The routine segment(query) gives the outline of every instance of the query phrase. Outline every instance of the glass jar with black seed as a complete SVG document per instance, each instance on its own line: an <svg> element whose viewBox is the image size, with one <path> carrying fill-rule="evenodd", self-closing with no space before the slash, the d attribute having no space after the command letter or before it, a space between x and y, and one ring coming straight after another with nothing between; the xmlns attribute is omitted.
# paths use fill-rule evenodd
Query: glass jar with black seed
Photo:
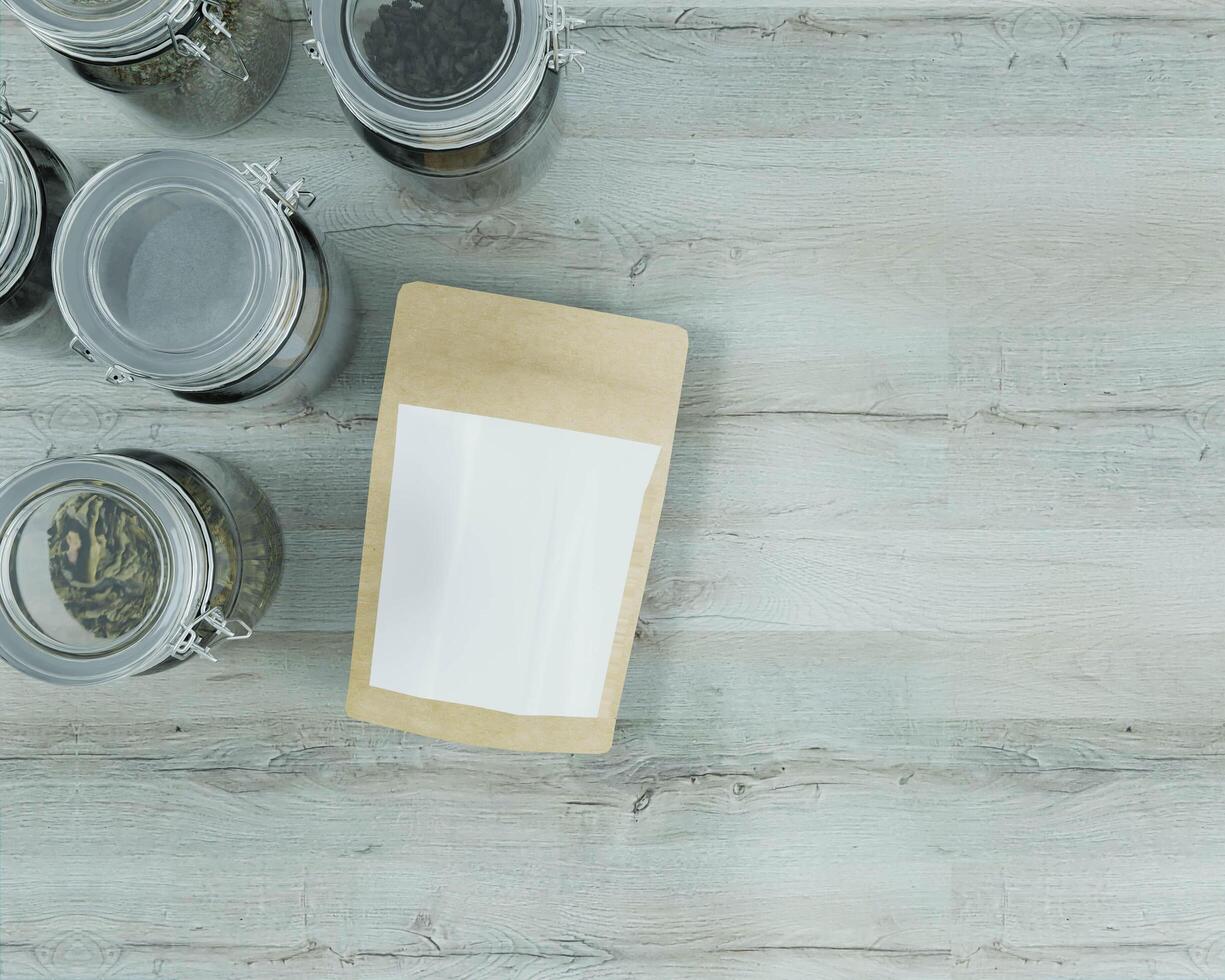
<svg viewBox="0 0 1225 980"><path fill-rule="evenodd" d="M92 86L114 96L125 111L154 129L186 138L216 135L243 123L261 109L274 94L286 71L292 46L292 31L284 0L2 0L69 71Z"/></svg>
<svg viewBox="0 0 1225 980"><path fill-rule="evenodd" d="M569 45L570 21L558 3L534 0L313 0L311 19L316 35L306 48L328 70L346 116L366 144L390 166L391 173L421 207L440 211L488 211L505 203L535 184L553 157L559 139L562 71L581 51Z"/></svg>
<svg viewBox="0 0 1225 980"><path fill-rule="evenodd" d="M85 174L81 168L22 125L36 115L32 109L12 109L0 84L0 344L11 342L21 333L23 339L38 330L62 332L54 302L51 266L53 240L63 213Z"/></svg>
<svg viewBox="0 0 1225 980"><path fill-rule="evenodd" d="M123 450L41 461L0 484L0 659L36 679L63 685L94 685L168 667L197 655L215 661L214 650L225 642L248 638L277 591L282 565L281 532L270 504L253 483L226 463L200 454Z"/></svg>

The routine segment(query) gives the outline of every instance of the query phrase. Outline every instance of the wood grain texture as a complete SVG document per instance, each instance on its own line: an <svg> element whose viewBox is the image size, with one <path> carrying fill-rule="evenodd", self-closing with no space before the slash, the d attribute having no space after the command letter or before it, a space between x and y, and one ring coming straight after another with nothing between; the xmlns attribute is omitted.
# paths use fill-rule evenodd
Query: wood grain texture
<svg viewBox="0 0 1225 980"><path fill-rule="evenodd" d="M1225 978L1225 736L1220 652L1225 644L1225 230L1225 12L1217 0L843 0L816 8L719 2L692 8L645 0L582 10L588 73L567 79L566 144L536 190L497 214L462 219L423 213L393 188L344 123L325 76L302 55L263 114L205 149L231 161L280 157L320 195L312 219L350 258L359 288L362 337L354 364L315 404L264 412L186 406L137 385L114 390L57 348L0 351L0 473L48 455L125 445L192 448L228 457L266 487L287 527L286 583L257 640L204 663L105 690L67 693L0 676L0 979L220 980L439 977L608 978ZM370 449L395 292L417 278L677 323L690 330L691 353L667 501L612 753L598 758L490 753L401 735L346 720L343 710ZM64 76L21 28L0 20L0 67L20 101L40 107L39 132L94 167L164 143Z"/></svg>

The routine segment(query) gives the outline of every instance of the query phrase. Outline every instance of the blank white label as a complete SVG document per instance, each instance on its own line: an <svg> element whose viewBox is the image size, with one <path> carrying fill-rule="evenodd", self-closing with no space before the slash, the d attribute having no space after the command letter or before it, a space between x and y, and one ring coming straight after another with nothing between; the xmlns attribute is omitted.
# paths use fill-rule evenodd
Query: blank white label
<svg viewBox="0 0 1225 980"><path fill-rule="evenodd" d="M659 446L545 426L400 404L372 663L371 686L409 695L532 716L597 717L644 496L659 455Z"/></svg>

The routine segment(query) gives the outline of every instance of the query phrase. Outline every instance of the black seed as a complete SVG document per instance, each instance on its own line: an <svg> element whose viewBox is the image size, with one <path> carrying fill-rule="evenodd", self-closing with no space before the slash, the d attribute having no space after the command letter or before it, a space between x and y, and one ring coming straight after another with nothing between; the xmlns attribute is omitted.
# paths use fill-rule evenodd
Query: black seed
<svg viewBox="0 0 1225 980"><path fill-rule="evenodd" d="M370 67L381 80L414 97L435 98L444 97L471 87L489 72L500 57L509 27L507 12L501 0L424 0L416 5L410 0L394 0L380 8L378 16L363 38L363 49Z"/></svg>

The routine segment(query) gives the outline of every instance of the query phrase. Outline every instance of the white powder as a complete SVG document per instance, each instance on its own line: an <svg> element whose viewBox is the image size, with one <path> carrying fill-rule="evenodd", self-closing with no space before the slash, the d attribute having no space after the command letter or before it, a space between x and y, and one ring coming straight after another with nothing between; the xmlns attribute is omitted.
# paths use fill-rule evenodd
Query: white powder
<svg viewBox="0 0 1225 980"><path fill-rule="evenodd" d="M126 326L133 334L145 338L151 346L163 350L188 350L227 329L245 304L252 280L251 255L246 238L236 221L216 206L195 204L175 209L152 225L134 252L129 273Z"/></svg>

